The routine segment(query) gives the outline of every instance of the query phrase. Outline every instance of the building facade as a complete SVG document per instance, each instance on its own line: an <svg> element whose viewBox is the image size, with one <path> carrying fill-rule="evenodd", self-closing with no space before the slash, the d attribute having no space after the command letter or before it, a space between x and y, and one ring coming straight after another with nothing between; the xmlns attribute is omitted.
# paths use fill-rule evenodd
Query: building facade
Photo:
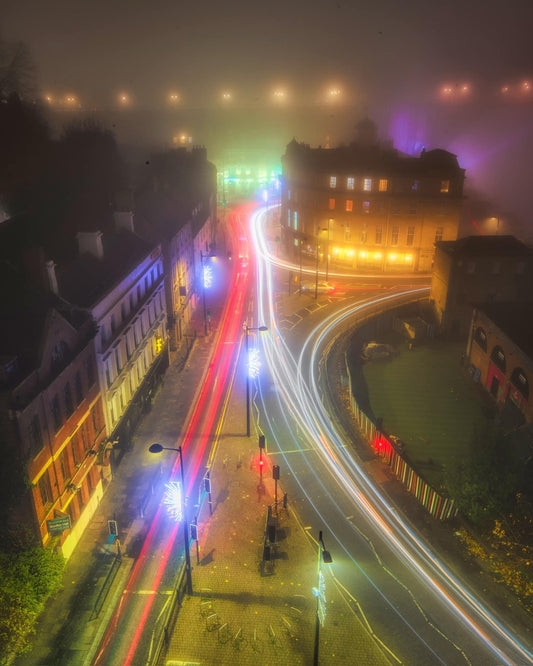
<svg viewBox="0 0 533 666"><path fill-rule="evenodd" d="M132 213L118 215L116 232L105 237L99 232L84 232L78 234L80 253L78 258L58 273L59 294L71 302L86 309L92 317L98 331L95 341L97 368L107 434L110 446L125 448L129 447L129 436L145 409L149 407L158 378L168 365L166 326L166 307L164 294L163 261L160 246L150 244L134 234Z"/></svg>
<svg viewBox="0 0 533 666"><path fill-rule="evenodd" d="M326 265L381 272L429 272L432 266L435 241L454 240L457 236L463 193L465 171L459 167L456 156L444 150L423 151L419 157L410 157L378 141L376 128L370 120L364 120L358 126L357 140L349 145L336 148L314 148L294 140L287 147L283 159L283 184L281 218L282 241L289 256L298 261L302 255L316 258L322 271Z"/></svg>
<svg viewBox="0 0 533 666"><path fill-rule="evenodd" d="M105 479L98 454L106 438L105 424L97 371L94 344L96 330L89 314L54 297L53 293L34 292L31 288L20 292L10 308L4 298L2 305L2 332L0 336L0 422L3 462L12 461L11 476L3 486L18 487L19 492L8 493L16 504L9 508L8 523L14 530L20 522L30 529L41 544L58 548L66 558L70 556L103 496Z"/></svg>
<svg viewBox="0 0 533 666"><path fill-rule="evenodd" d="M533 303L528 304L503 302L478 305L473 310L467 353L472 375L492 397L497 405L501 407L508 403L520 413L528 424L533 424L533 399L531 392L533 385Z"/></svg>
<svg viewBox="0 0 533 666"><path fill-rule="evenodd" d="M432 275L431 294L437 321L441 332L467 337L470 329L473 304L483 302L519 301L524 302L533 301L533 292L530 285L533 284L533 250L512 236L471 236L452 241L443 241L436 243L435 261Z"/></svg>

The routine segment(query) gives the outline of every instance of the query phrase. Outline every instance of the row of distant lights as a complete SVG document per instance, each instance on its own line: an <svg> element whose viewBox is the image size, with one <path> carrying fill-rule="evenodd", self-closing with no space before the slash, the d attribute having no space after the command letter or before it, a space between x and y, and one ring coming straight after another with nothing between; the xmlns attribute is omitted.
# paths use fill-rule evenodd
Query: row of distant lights
<svg viewBox="0 0 533 666"><path fill-rule="evenodd" d="M48 93L44 95L44 100L52 106L64 106L72 108L78 108L82 107L80 98L76 95L71 94L58 96ZM119 106L125 107L132 106L134 102L134 98L130 93L124 92L119 92L115 98L115 102ZM271 96L272 101L280 103L287 102L290 96L287 90L283 88L278 88L272 91ZM324 97L324 101L331 102L342 99L342 90L339 88L330 88L326 93ZM170 92L166 97L166 101L169 106L178 106L183 100L180 94L176 92ZM223 90L219 96L219 101L225 104L233 102L236 98L232 90Z"/></svg>
<svg viewBox="0 0 533 666"><path fill-rule="evenodd" d="M471 83L453 84L444 84L439 90L440 97L447 99L453 99L468 98L473 92ZM524 81L510 85L503 85L500 89L500 94L504 96L524 97L530 95L533 91L533 83L529 80L522 80Z"/></svg>
<svg viewBox="0 0 533 666"><path fill-rule="evenodd" d="M64 106L71 108L81 108L82 105L79 97L73 94L69 94L58 96L48 93L44 95L44 100L50 105ZM123 107L128 107L134 105L134 99L132 95L126 92L119 92L115 98L116 105ZM271 100L280 104L288 101L290 97L289 92L285 89L279 88L272 91L271 96ZM333 87L326 91L324 98L325 102L333 102L341 99L343 94L341 89L337 87ZM170 106L177 106L182 103L183 99L178 92L169 92L166 97L166 103ZM219 96L219 101L225 104L232 102L237 98L232 90L223 90Z"/></svg>

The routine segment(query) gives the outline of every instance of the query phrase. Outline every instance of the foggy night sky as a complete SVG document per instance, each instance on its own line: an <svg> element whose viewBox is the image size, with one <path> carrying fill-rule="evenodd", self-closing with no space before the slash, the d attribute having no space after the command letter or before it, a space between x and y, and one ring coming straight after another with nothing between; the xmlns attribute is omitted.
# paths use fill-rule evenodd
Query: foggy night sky
<svg viewBox="0 0 533 666"><path fill-rule="evenodd" d="M40 91L59 95L74 92L88 108L110 106L120 89L128 92L136 105L159 106L169 90L177 90L188 108L216 106L221 91L228 88L235 94L235 105L265 104L275 85L285 85L295 102L315 105L329 85L340 85L344 102L368 112L401 150L419 149L421 144L453 150L470 177L492 192L495 163L505 161L505 174L516 170L522 181L515 194L520 198L520 216L533 209L531 190L533 139L533 93L528 101L502 103L501 88L528 79L533 82L533 4L530 0L501 2L474 0L439 2L428 0L369 0L360 3L353 0L274 0L260 3L241 0L216 1L124 0L2 0L0 7L0 37L9 42L21 40L29 46L37 67L37 80ZM458 85L465 81L472 85L472 99L459 105L437 99L437 91L443 84ZM505 191L498 205L509 206Z"/></svg>

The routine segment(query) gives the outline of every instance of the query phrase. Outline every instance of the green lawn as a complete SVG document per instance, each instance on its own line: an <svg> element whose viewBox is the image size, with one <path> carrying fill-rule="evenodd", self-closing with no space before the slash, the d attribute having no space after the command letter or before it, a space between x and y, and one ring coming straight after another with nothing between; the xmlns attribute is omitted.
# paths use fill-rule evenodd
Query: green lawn
<svg viewBox="0 0 533 666"><path fill-rule="evenodd" d="M366 362L363 367L363 373L368 386L368 393L372 410L377 417L382 417L385 431L398 437L404 442L407 455L424 478L437 488L443 482L443 468L451 467L467 455L475 427L488 419L483 410L483 400L479 390L465 374L461 364L461 355L465 348L464 344L429 341L409 351L405 341L395 341L399 354L394 360Z"/></svg>

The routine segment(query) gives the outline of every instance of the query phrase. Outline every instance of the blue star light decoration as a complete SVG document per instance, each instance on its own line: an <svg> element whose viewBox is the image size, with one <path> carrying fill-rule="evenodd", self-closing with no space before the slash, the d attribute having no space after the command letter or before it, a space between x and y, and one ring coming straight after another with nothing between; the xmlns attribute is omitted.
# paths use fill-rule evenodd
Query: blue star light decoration
<svg viewBox="0 0 533 666"><path fill-rule="evenodd" d="M203 284L204 288L208 289L212 286L213 282L213 271L211 266L209 265L204 265L203 268Z"/></svg>
<svg viewBox="0 0 533 666"><path fill-rule="evenodd" d="M261 366L261 362L259 354L259 350L254 348L254 349L249 350L248 357L248 374L251 379L255 379L259 374Z"/></svg>
<svg viewBox="0 0 533 666"><path fill-rule="evenodd" d="M174 521L179 522L183 519L183 514L181 484L178 482L170 482L166 484L166 490L163 497L163 502L167 507L168 514Z"/></svg>

